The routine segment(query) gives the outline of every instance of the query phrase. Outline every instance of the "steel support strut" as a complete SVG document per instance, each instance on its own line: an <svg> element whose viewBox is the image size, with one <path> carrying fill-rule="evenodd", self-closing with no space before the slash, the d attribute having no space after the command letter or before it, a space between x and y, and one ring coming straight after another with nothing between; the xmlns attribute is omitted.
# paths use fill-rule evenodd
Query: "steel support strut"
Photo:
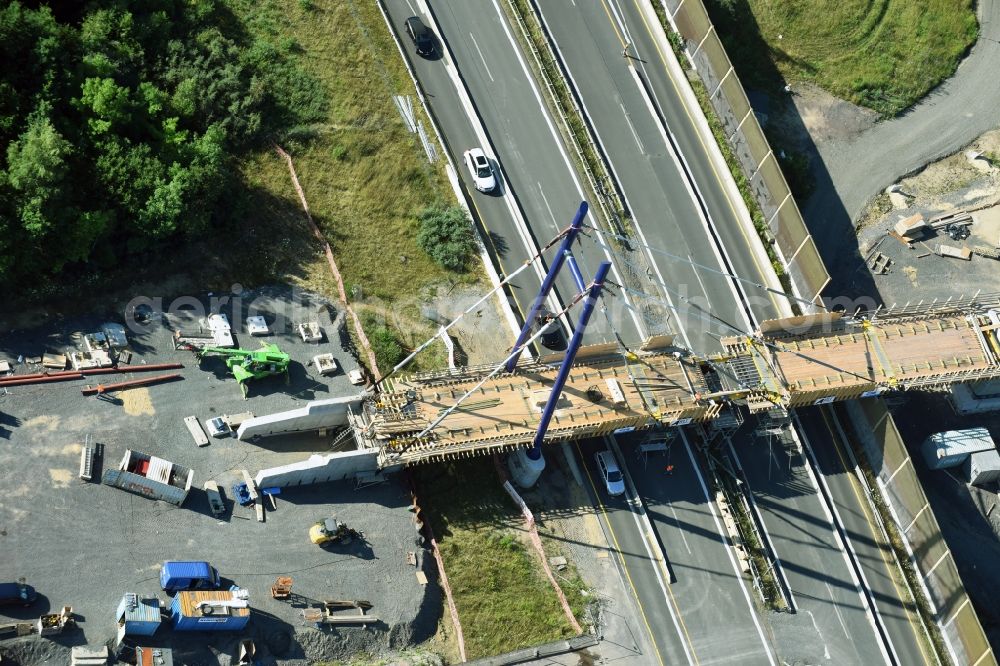
<svg viewBox="0 0 1000 666"><path fill-rule="evenodd" d="M587 213L589 208L586 201L582 201L572 222L543 281L540 289L527 315L514 347L514 353L508 361L504 371L510 373L514 370L526 340L530 337L530 332L545 299L549 294L564 260L582 226L583 220Z"/></svg>
<svg viewBox="0 0 1000 666"><path fill-rule="evenodd" d="M577 353L582 343L585 330L600 294L606 277L611 266L611 262L605 261L600 264L583 305L583 309L573 336L569 344L563 361L553 384L549 397L545 404L532 447L526 454L530 459L537 460L541 455L541 445L551 419L557 406L562 390L567 380Z"/></svg>

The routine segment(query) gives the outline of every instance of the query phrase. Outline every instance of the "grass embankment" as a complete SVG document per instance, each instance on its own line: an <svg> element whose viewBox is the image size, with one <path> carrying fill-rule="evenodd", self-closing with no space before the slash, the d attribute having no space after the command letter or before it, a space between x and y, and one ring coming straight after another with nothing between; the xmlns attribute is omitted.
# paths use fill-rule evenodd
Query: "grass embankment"
<svg viewBox="0 0 1000 666"><path fill-rule="evenodd" d="M973 0L708 0L709 11L741 79L753 88L780 89L780 76L789 81L810 80L836 95L890 116L909 107L955 71L957 64L979 35Z"/></svg>
<svg viewBox="0 0 1000 666"><path fill-rule="evenodd" d="M460 462L415 468L415 478L421 502L426 508L444 560L463 631L468 658L473 659L572 636L574 632L567 620L555 592L541 570L535 553L528 547L514 528L522 526L522 518L516 506L503 490L489 457ZM567 585L562 587L574 611L579 613L585 601L578 585Z"/></svg>
<svg viewBox="0 0 1000 666"><path fill-rule="evenodd" d="M435 295L437 286L476 282L483 277L477 267L465 275L447 271L434 263L416 244L419 212L436 201L454 202L441 161L429 165L417 135L408 133L391 98L395 94L411 94L415 113L429 131L430 125L417 101L411 81L374 2L325 0L292 3L281 0L229 0L238 15L244 19L256 36L301 53L301 63L330 91L330 112L326 122L293 130L283 146L292 155L314 219L330 243L351 301L366 314L366 331L385 324L396 331L405 349L432 335L436 328L420 316L420 304ZM248 209L258 220L259 234L290 227L302 214L285 165L272 151L264 150L246 161L243 172L251 194ZM329 296L334 293L325 265L310 262L297 276L308 286L321 285ZM301 262L300 249L291 245L267 266L280 272L283 258L290 265ZM425 367L438 365L444 354L439 350ZM290 242L280 235L273 240L278 249Z"/></svg>

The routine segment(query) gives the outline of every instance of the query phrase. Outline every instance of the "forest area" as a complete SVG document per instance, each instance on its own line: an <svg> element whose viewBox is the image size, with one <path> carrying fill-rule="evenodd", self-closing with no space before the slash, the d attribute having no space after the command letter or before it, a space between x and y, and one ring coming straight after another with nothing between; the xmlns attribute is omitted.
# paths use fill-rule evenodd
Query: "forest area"
<svg viewBox="0 0 1000 666"><path fill-rule="evenodd" d="M63 284L126 264L171 261L174 251L201 237L222 237L239 219L247 199L238 166L241 156L291 136L328 115L328 91L301 65L295 42L251 31L224 0L92 0L85 2L4 2L0 8L0 193L0 284L5 290Z"/></svg>

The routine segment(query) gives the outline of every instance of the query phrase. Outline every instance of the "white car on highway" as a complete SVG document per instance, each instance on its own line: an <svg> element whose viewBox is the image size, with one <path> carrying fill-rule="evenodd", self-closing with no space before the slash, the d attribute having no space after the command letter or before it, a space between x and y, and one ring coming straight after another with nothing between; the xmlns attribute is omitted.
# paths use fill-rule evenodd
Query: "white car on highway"
<svg viewBox="0 0 1000 666"><path fill-rule="evenodd" d="M601 479L609 495L613 496L622 495L625 491L625 486L622 473L613 453L609 450L596 452L595 457Z"/></svg>
<svg viewBox="0 0 1000 666"><path fill-rule="evenodd" d="M465 162L475 185L476 189L484 193L493 191L496 187L496 178L489 160L481 148L472 148L464 153Z"/></svg>

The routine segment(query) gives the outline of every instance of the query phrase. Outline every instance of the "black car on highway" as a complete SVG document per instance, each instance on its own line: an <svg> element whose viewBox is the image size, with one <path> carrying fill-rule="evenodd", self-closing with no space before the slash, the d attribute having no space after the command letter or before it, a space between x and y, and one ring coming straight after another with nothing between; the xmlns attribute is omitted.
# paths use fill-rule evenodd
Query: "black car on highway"
<svg viewBox="0 0 1000 666"><path fill-rule="evenodd" d="M435 52L435 40L432 32L422 21L419 16L413 16L406 19L405 24L405 29L407 33L413 41L418 54L424 56L432 56Z"/></svg>

